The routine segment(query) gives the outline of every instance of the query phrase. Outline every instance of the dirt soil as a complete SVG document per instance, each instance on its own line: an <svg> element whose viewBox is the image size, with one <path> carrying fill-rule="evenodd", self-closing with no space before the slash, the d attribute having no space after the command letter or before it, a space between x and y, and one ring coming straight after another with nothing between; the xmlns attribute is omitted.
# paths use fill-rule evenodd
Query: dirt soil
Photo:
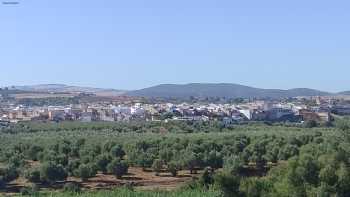
<svg viewBox="0 0 350 197"><path fill-rule="evenodd" d="M128 175L123 176L121 179L117 179L114 175L109 175L98 173L95 177L91 178L86 181L82 182L80 178L72 177L68 177L65 182L58 182L54 185L49 187L44 185L39 185L40 188L46 190L58 189L62 188L65 183L72 182L79 183L84 190L92 190L111 189L122 186L127 185L132 185L135 189L144 190L173 190L184 185L185 183L189 182L194 178L199 176L199 174L193 175L189 174L189 171L179 171L177 177L172 177L170 173L166 172L161 173L157 177L154 172L148 171L143 171L142 168L134 167L130 167L128 171ZM20 192L21 188L32 185L26 179L22 178L18 178L18 179L10 183L7 187L5 191L0 191L0 196L5 193L7 194Z"/></svg>
<svg viewBox="0 0 350 197"><path fill-rule="evenodd" d="M180 171L177 177L173 177L168 173L161 173L157 177L154 172L143 171L142 168L129 167L129 174L118 180L114 175L97 174L97 176L92 178L85 182L81 182L80 179L74 178L69 178L68 181L72 181L81 183L84 188L93 189L101 189L112 188L118 186L127 185L134 185L137 189L148 190L158 189L165 190L171 190L181 186L185 183L191 181L194 176L189 174L189 172L185 171Z"/></svg>

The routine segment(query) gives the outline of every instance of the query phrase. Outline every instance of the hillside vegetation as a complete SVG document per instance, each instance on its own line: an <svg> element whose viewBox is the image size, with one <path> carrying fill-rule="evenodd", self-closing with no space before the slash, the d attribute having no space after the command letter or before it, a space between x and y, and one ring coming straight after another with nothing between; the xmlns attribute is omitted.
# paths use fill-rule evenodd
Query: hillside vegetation
<svg viewBox="0 0 350 197"><path fill-rule="evenodd" d="M301 126L266 125L262 123L247 125L233 125L227 128L216 122L174 122L164 123L160 122L110 123L76 123L70 122L54 124L33 123L27 124L18 124L8 128L3 128L0 135L0 154L1 158L0 185L3 192L8 192L16 184L17 176L27 181L17 190L25 194L36 194L38 190L45 188L52 190L63 189L66 193L54 193L53 196L72 196L71 192L81 192L79 196L107 196L104 192L88 192L84 185L98 175L114 176L128 189L114 190L115 196L206 196L266 196L318 196L322 194L342 196L350 196L350 173L349 168L350 148L349 121L345 119L336 123L337 127L325 127L305 128ZM156 177L180 177L185 170L193 179L173 192L138 191L137 180L130 179L129 168L137 168L153 172ZM51 195L44 189L42 195Z"/></svg>
<svg viewBox="0 0 350 197"><path fill-rule="evenodd" d="M244 98L272 98L276 99L293 97L302 96L323 96L330 95L331 93L305 88L299 88L287 90L275 89L263 89L246 86L235 84L227 84L223 83L219 84L191 83L193 84L186 84L182 85L174 84L164 84L151 87L139 90L127 92L128 95L133 96L153 97L172 98L180 98L180 99L192 97L196 97L203 98L207 97Z"/></svg>

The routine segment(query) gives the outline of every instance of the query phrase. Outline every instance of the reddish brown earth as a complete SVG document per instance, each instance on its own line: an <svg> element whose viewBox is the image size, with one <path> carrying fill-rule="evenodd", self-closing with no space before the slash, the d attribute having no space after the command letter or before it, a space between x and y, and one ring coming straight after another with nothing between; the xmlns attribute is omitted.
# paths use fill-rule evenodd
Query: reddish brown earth
<svg viewBox="0 0 350 197"><path fill-rule="evenodd" d="M173 177L168 173L162 173L161 172L159 176L155 176L154 172L143 171L141 168L131 167L130 166L128 175L123 176L123 178L119 179L112 175L101 174L97 174L96 177L91 178L87 181L83 182L79 179L74 177L70 177L67 181L71 181L81 183L84 188L93 189L108 189L119 186L125 185L127 184L132 185L140 189L146 189L144 190L153 189L157 189L170 190L179 187L185 183L191 181L194 175L189 175L187 171L180 171L178 177Z"/></svg>
<svg viewBox="0 0 350 197"><path fill-rule="evenodd" d="M178 176L172 177L170 173L164 172L159 174L157 177L154 172L148 171L143 171L142 168L134 167L130 167L127 175L123 176L121 179L117 179L115 176L98 173L95 177L91 178L86 181L82 182L80 178L72 177L68 177L65 182L59 182L52 186L39 185L43 189L58 189L62 188L65 183L70 182L75 182L80 184L85 189L91 190L110 189L126 185L131 185L137 189L144 190L152 190L156 189L165 190L172 190L182 186L186 183L191 181L194 177L198 177L200 174L194 175L189 174L189 171L179 171ZM24 178L19 178L14 181L10 183L5 191L0 191L0 194L6 192L7 194L12 193L18 193L23 187L32 185ZM37 163L33 161L32 165L37 165Z"/></svg>

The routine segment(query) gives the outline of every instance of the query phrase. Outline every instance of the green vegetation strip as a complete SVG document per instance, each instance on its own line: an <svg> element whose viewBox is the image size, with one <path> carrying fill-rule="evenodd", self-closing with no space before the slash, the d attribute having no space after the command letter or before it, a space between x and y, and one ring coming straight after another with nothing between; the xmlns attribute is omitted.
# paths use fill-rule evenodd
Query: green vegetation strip
<svg viewBox="0 0 350 197"><path fill-rule="evenodd" d="M107 191L85 192L78 193L64 192L39 193L33 194L32 196L44 197L48 196L49 197L212 197L219 196L219 192L209 191L194 190L180 191L167 192L165 191L131 191L127 189L115 189L117 190Z"/></svg>

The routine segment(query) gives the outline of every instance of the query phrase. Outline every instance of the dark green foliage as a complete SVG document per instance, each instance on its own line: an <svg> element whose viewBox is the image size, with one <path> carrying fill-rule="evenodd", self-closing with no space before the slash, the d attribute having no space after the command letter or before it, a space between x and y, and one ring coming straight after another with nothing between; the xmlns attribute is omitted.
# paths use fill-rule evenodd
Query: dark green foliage
<svg viewBox="0 0 350 197"><path fill-rule="evenodd" d="M161 172L163 168L163 164L164 164L162 160L158 159L154 160L154 161L152 165L152 167L153 171L157 174L155 175L158 176L160 172Z"/></svg>
<svg viewBox="0 0 350 197"><path fill-rule="evenodd" d="M256 197L265 196L269 193L271 188L271 184L267 181L263 179L255 178L245 178L247 179L243 179L240 184L240 192L241 192L243 196L252 197Z"/></svg>
<svg viewBox="0 0 350 197"><path fill-rule="evenodd" d="M76 169L78 169L79 165L80 167L81 161L78 159L72 159L74 158L70 159L67 166L66 167L67 172L69 176L73 176L75 173Z"/></svg>
<svg viewBox="0 0 350 197"><path fill-rule="evenodd" d="M183 165L185 169L189 170L191 174L196 173L196 168L200 166L202 162L201 155L193 152L185 152L182 159Z"/></svg>
<svg viewBox="0 0 350 197"><path fill-rule="evenodd" d="M103 150L106 152L110 152L112 148L116 145L116 142L108 140L108 141L105 142L103 146Z"/></svg>
<svg viewBox="0 0 350 197"><path fill-rule="evenodd" d="M318 123L314 120L309 120L305 122L304 121L304 126L307 128L313 128L318 126Z"/></svg>
<svg viewBox="0 0 350 197"><path fill-rule="evenodd" d="M206 166L210 166L211 168L216 169L221 168L223 165L223 158L221 153L213 150L206 154L204 158L204 162Z"/></svg>
<svg viewBox="0 0 350 197"><path fill-rule="evenodd" d="M27 179L29 179L27 180L33 183L40 183L41 181L40 170L38 169L30 169L26 172L25 177Z"/></svg>
<svg viewBox="0 0 350 197"><path fill-rule="evenodd" d="M16 154L11 155L8 161L8 166L11 168L16 169L14 168L19 168L24 166L24 158L23 154L19 153L14 153Z"/></svg>
<svg viewBox="0 0 350 197"><path fill-rule="evenodd" d="M298 155L298 146L289 144L286 145L279 150L278 157L279 160L287 160L292 157Z"/></svg>
<svg viewBox="0 0 350 197"><path fill-rule="evenodd" d="M18 170L12 166L13 167L10 167L2 169L0 167L0 188L2 188L6 187L6 184L16 179L19 175Z"/></svg>
<svg viewBox="0 0 350 197"><path fill-rule="evenodd" d="M17 169L13 167L7 167L9 168L1 169L0 170L0 176L4 182L9 182L16 179L19 175L19 173Z"/></svg>
<svg viewBox="0 0 350 197"><path fill-rule="evenodd" d="M79 184L72 182L68 182L70 183L66 183L63 188L64 191L70 193L77 193L81 192L81 186Z"/></svg>
<svg viewBox="0 0 350 197"><path fill-rule="evenodd" d="M72 104L78 104L79 102L79 97L50 97L48 98L27 98L19 99L17 102L17 104L21 105L30 106L51 106L49 105L58 106L62 106Z"/></svg>
<svg viewBox="0 0 350 197"><path fill-rule="evenodd" d="M338 119L336 121L336 127L340 129L342 131L350 131L350 120L347 116L346 118Z"/></svg>
<svg viewBox="0 0 350 197"><path fill-rule="evenodd" d="M141 152L143 153L133 153L136 154L133 159L137 160L135 162L135 164L143 168L144 169L148 167L151 167L153 163L154 159L154 155L150 153L145 153ZM131 154L130 156L132 156Z"/></svg>
<svg viewBox="0 0 350 197"><path fill-rule="evenodd" d="M320 170L319 175L319 180L324 183L330 186L335 186L338 180L338 178L335 171L333 170L335 169L334 166L331 166L331 163Z"/></svg>
<svg viewBox="0 0 350 197"><path fill-rule="evenodd" d="M96 174L97 173L95 168L93 167L95 166L85 164L81 164L75 172L75 176L79 177L84 181L88 180L88 178L94 177Z"/></svg>
<svg viewBox="0 0 350 197"><path fill-rule="evenodd" d="M226 197L232 197L239 196L239 194L240 178L237 176L233 176L232 174L222 173L223 172L216 174L214 178L216 186L222 191L223 196Z"/></svg>
<svg viewBox="0 0 350 197"><path fill-rule="evenodd" d="M54 162L48 162L41 165L40 172L41 180L43 181L51 184L56 182L57 181L62 181L66 179L67 178L67 174L65 170L62 165L53 163Z"/></svg>
<svg viewBox="0 0 350 197"><path fill-rule="evenodd" d="M115 159L109 163L107 167L108 172L114 174L118 179L122 178L122 176L127 174L128 172L128 164L124 161L119 159Z"/></svg>
<svg viewBox="0 0 350 197"><path fill-rule="evenodd" d="M120 178L128 173L128 165L145 168L153 167L156 172L169 172L176 177L178 170L188 170L192 173L200 172L199 181L190 187L209 190L213 188L220 190L226 195L261 196L313 196L319 195L340 196L349 196L350 192L349 160L350 156L350 134L344 129L327 127L307 128L292 126L271 125L252 123L248 125L235 125L231 127L224 127L216 122L151 122L143 123L139 122L121 123L90 123L63 122L58 124L20 123L0 134L0 164L6 171L0 170L0 183L3 187L21 173L27 177L31 182L38 182L38 174L41 182L53 184L57 181L64 181L67 175L80 177L84 180L94 176L97 170L104 173L109 172ZM169 132L160 134L161 129ZM39 160L35 162L27 160ZM210 171L205 168L211 167Z"/></svg>
<svg viewBox="0 0 350 197"><path fill-rule="evenodd" d="M43 148L39 146L35 145L34 145L30 147L27 154L28 154L29 159L34 160L32 161L37 161L39 158L40 153L43 151Z"/></svg>
<svg viewBox="0 0 350 197"><path fill-rule="evenodd" d="M21 195L26 196L38 196L39 194L39 189L37 185L34 184L28 187L25 187L20 190Z"/></svg>
<svg viewBox="0 0 350 197"><path fill-rule="evenodd" d="M180 169L180 165L179 163L175 161L172 161L168 163L167 167L168 171L172 174L172 176L176 177L179 169Z"/></svg>
<svg viewBox="0 0 350 197"><path fill-rule="evenodd" d="M111 157L109 155L105 154L101 155L99 155L96 159L96 163L97 169L103 172L104 173L108 172L107 171L107 167L108 165L111 161Z"/></svg>
<svg viewBox="0 0 350 197"><path fill-rule="evenodd" d="M0 176L0 189L2 189L6 187L6 181L5 181L3 176Z"/></svg>
<svg viewBox="0 0 350 197"><path fill-rule="evenodd" d="M122 147L121 145L116 145L112 147L110 151L112 155L113 156L118 158L121 159L125 156L125 152Z"/></svg>
<svg viewBox="0 0 350 197"><path fill-rule="evenodd" d="M339 195L340 196L344 197L346 196L350 196L350 171L348 167L344 164L342 163L336 173L337 175L338 181L336 186L336 190Z"/></svg>
<svg viewBox="0 0 350 197"><path fill-rule="evenodd" d="M209 167L205 169L201 177L201 180L200 180L202 184L203 184L206 189L208 189L210 188L208 187L214 183L214 172L212 168Z"/></svg>
<svg viewBox="0 0 350 197"><path fill-rule="evenodd" d="M225 171L231 174L236 174L236 175L240 174L244 167L244 161L238 156L233 155L226 157L224 160L224 166L223 166Z"/></svg>

